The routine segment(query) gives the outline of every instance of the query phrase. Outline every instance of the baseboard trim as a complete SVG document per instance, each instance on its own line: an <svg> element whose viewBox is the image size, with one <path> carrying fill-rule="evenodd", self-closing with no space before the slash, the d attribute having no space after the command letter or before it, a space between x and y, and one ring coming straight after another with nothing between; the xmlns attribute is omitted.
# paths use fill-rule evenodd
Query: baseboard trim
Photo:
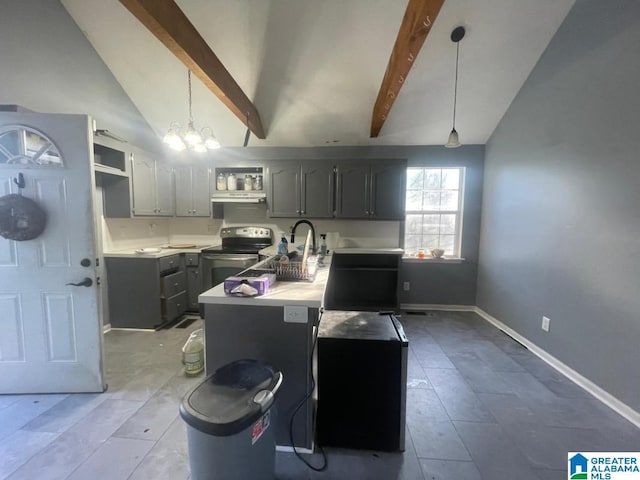
<svg viewBox="0 0 640 480"><path fill-rule="evenodd" d="M150 329L130 328L124 328L114 327L110 327L110 330L119 331L139 332L150 332L152 333L156 331L154 329Z"/></svg>
<svg viewBox="0 0 640 480"><path fill-rule="evenodd" d="M470 305L456 305L434 304L401 304L400 307L401 310L427 310L450 311L470 311L475 312L477 307Z"/></svg>
<svg viewBox="0 0 640 480"><path fill-rule="evenodd" d="M521 335L497 319L478 307L474 307L475 312L487 321L503 331L507 334L526 347L533 353L563 375L635 425L640 429L640 413L618 399L597 385Z"/></svg>

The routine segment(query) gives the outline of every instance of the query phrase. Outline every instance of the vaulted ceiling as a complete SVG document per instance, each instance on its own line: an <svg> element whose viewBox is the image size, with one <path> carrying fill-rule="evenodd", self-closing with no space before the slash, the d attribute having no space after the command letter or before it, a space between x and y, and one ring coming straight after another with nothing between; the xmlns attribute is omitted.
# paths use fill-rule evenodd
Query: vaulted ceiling
<svg viewBox="0 0 640 480"><path fill-rule="evenodd" d="M467 33L460 46L456 126L463 144L485 144L564 18L576 0L445 0L377 138L370 137L373 108L409 0L176 0L182 10L258 110L267 136L263 141L252 135L250 146L395 145L444 145L452 125L453 93L456 50L449 34L457 25L465 26ZM187 68L117 0L60 0L156 134L161 138L172 121L186 123L188 112ZM223 146L241 146L247 127L197 78L193 77L193 117L197 128L210 126Z"/></svg>

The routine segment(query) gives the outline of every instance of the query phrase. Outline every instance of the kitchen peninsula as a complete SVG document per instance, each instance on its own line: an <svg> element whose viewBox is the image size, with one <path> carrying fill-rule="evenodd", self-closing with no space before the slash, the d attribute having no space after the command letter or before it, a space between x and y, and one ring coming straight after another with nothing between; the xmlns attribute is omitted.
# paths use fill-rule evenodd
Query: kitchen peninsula
<svg viewBox="0 0 640 480"><path fill-rule="evenodd" d="M267 294L254 298L226 296L222 283L199 295L199 302L204 304L205 317L206 373L210 374L223 365L242 358L251 358L269 363L283 372L284 380L278 400L278 419L275 423L277 446L284 447L293 446L311 450L313 438L313 403L309 398L296 414L293 426L293 444L289 431L289 422L296 409L313 387L311 372L314 330L318 323L321 308L324 303L324 295L330 269L328 265L319 268L314 282L277 282Z"/></svg>

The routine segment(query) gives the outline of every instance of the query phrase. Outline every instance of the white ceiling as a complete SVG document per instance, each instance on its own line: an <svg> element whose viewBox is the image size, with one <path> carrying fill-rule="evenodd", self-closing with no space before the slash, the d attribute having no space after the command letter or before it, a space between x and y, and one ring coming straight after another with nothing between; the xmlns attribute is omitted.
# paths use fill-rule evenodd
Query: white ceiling
<svg viewBox="0 0 640 480"><path fill-rule="evenodd" d="M576 0L446 0L378 138L368 138L373 107L408 0L176 0L179 5L259 111L268 137L264 141L251 136L250 146L395 145L439 145L445 143L452 125L453 89L455 66L455 45L450 39L451 30L460 24L468 30L460 45L458 100L456 126L463 144L485 144L564 18ZM158 136L163 136L172 120L185 124L188 115L186 67L172 54L116 0L60 0ZM193 77L193 116L197 128L211 126L223 146L241 146L246 128L197 78Z"/></svg>

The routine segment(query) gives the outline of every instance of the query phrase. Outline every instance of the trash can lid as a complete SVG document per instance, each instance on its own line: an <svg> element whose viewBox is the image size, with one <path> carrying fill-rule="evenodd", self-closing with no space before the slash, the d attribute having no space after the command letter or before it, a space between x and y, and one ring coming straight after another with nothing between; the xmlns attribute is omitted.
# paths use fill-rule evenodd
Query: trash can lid
<svg viewBox="0 0 640 480"><path fill-rule="evenodd" d="M218 436L232 435L245 429L260 417L271 405L282 381L282 373L267 364L254 360L242 359L221 367L186 394L180 406L181 416L188 424L202 432Z"/></svg>

